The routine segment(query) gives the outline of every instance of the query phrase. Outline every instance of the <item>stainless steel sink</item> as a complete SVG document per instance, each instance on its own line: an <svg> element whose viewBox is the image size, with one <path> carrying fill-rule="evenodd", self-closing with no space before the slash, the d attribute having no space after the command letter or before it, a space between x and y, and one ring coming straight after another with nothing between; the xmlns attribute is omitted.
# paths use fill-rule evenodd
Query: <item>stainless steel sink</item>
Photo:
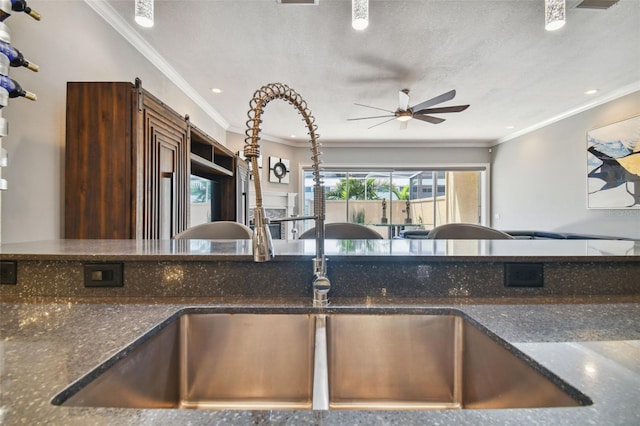
<svg viewBox="0 0 640 426"><path fill-rule="evenodd" d="M590 405L590 399L462 313L454 310L424 310L408 314L308 313L234 313L200 308L183 310L162 323L54 397L53 404L71 406L210 409L365 409L372 410L548 407Z"/></svg>
<svg viewBox="0 0 640 426"><path fill-rule="evenodd" d="M314 318L309 315L187 314L175 318L151 336L145 336L73 385L54 399L53 404L77 406L152 408L265 409L311 409L314 344Z"/></svg>
<svg viewBox="0 0 640 426"><path fill-rule="evenodd" d="M591 402L578 392L568 393L566 384L547 370L486 329L482 330L461 315L335 315L327 318L330 409L422 409L501 408L549 407L584 405Z"/></svg>

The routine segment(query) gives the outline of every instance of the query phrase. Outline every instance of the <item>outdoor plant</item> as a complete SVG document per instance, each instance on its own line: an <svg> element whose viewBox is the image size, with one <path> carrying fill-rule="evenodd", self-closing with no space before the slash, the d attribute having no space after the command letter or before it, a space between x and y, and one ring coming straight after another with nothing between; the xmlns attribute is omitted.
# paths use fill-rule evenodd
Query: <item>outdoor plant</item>
<svg viewBox="0 0 640 426"><path fill-rule="evenodd" d="M397 187L392 188L392 193L396 196L398 200L408 200L409 198L409 193L410 187L407 183L400 191Z"/></svg>
<svg viewBox="0 0 640 426"><path fill-rule="evenodd" d="M326 199L331 200L379 200L383 198L378 193L388 192L389 185L374 178L363 179L347 178L342 178L332 190L327 191L326 195Z"/></svg>
<svg viewBox="0 0 640 426"><path fill-rule="evenodd" d="M365 213L364 209L360 209L357 211L352 212L352 222L355 223L364 224L365 222Z"/></svg>

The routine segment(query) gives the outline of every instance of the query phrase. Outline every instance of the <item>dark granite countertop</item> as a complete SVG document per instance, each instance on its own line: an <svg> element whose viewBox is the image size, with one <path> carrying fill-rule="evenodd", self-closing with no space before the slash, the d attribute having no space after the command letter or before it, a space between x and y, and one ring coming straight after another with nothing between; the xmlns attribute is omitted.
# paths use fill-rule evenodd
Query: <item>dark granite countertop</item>
<svg viewBox="0 0 640 426"><path fill-rule="evenodd" d="M635 295L640 293L637 276L640 272L640 241L596 240L327 240L328 274L332 284L330 297L485 297L595 295ZM276 256L274 262L253 262L250 240L60 240L0 245L0 259L16 264L17 285L0 285L0 295L76 297L82 296L217 297L227 296L246 297L302 297L309 294L315 245L314 240L274 241ZM87 268L102 262L122 263L123 286L110 288L85 286ZM507 270L510 262L530 263L540 278L537 284L527 287L507 283Z"/></svg>
<svg viewBox="0 0 640 426"><path fill-rule="evenodd" d="M588 260L593 261L640 261L640 241L621 240L397 240L326 240L325 253L333 260L365 259L375 261L415 260L428 259L440 261L491 261L497 259L552 259L556 261ZM122 259L143 261L151 259L159 261L180 259L193 261L217 259L232 260L251 260L251 240L52 240L0 245L0 257L7 260L32 259L59 260L99 260ZM315 240L274 240L275 261L307 259L315 255Z"/></svg>
<svg viewBox="0 0 640 426"><path fill-rule="evenodd" d="M460 424L477 425L534 424L575 425L596 424L619 425L640 424L640 300L634 296L612 298L554 298L498 300L485 299L460 301L403 299L334 300L334 308L346 307L379 312L397 312L407 308L453 307L464 312L533 358L592 399L594 405L574 408L422 411L230 411L157 409L153 410L130 409L59 407L50 404L51 398L65 387L166 318L185 306L252 307L271 307L284 308L308 306L309 300L227 299L109 299L85 298L56 299L35 297L27 301L11 301L9 297L0 300L0 423L8 425L22 424L77 425L95 424L106 425L310 424L340 425L345 424Z"/></svg>
<svg viewBox="0 0 640 426"><path fill-rule="evenodd" d="M276 261L269 264L253 264L250 241L206 241L63 240L1 245L0 259L17 262L18 284L0 286L0 424L97 425L202 425L309 424L342 425L367 424L543 425L640 424L640 300L637 277L640 264L640 242L596 240L429 241L421 240L361 241L327 241L332 308L387 313L419 308L448 307L460 310L524 352L593 400L594 405L573 408L418 411L262 411L86 408L53 406L50 401L57 393L182 308L193 306L229 308L310 309L310 260L316 249L313 241L275 241ZM511 261L544 262L544 288L509 288L503 284L503 264ZM124 287L88 289L83 284L83 265L92 262L124 262Z"/></svg>

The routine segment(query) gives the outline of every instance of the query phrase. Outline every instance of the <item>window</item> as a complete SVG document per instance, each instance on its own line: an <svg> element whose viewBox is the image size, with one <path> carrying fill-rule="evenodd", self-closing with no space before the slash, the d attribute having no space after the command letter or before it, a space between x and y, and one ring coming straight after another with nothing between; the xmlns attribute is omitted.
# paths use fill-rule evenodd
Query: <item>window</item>
<svg viewBox="0 0 640 426"><path fill-rule="evenodd" d="M191 174L190 179L190 226L194 226L200 224L210 222L212 221L212 213L214 194L214 184L212 180Z"/></svg>
<svg viewBox="0 0 640 426"><path fill-rule="evenodd" d="M383 235L391 237L397 235L404 228L423 229L430 229L440 224L457 222L482 223L483 199L485 173L484 168L464 168L428 170L400 169L388 170L330 169L323 171L326 200L326 222L354 222L373 227ZM304 175L305 194L304 203L304 215L313 215L313 178L311 170L305 170ZM305 229L313 226L312 222L305 224ZM388 234L384 227L389 229Z"/></svg>

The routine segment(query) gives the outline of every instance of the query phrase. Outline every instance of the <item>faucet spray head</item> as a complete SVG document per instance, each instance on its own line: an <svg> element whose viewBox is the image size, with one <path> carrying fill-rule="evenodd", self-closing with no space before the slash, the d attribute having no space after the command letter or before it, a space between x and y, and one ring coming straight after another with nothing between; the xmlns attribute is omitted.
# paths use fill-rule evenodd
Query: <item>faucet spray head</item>
<svg viewBox="0 0 640 426"><path fill-rule="evenodd" d="M274 257L274 252L272 239L268 225L269 221L265 214L264 208L261 207L254 210L254 224L253 247L254 262L266 262L272 260Z"/></svg>

